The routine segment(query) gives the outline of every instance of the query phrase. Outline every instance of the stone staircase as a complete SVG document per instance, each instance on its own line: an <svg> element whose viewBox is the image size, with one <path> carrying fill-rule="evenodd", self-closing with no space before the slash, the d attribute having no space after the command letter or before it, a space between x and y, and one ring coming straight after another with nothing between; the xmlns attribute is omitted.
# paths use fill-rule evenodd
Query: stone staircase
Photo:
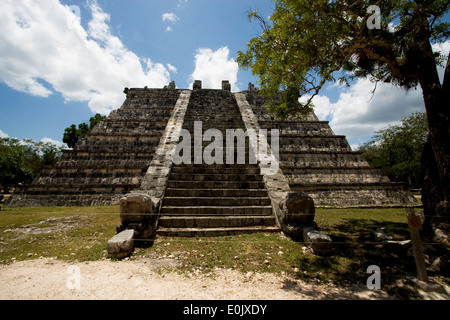
<svg viewBox="0 0 450 320"><path fill-rule="evenodd" d="M259 232L275 232L280 230L275 226L275 218L272 213L272 209L258 165L248 163L248 146L246 141L246 164L237 164L237 146L234 145L235 160L233 164L227 164L225 150L230 147L226 143L226 129L245 129L234 97L230 92L221 90L202 90L193 90L185 118L183 128L192 134L191 145L194 151L194 121L202 121L202 133L209 129L217 129L221 131L223 136L223 164L206 164L203 159L201 164L194 164L194 154L192 153L191 162L173 166L169 178L165 195L162 206L157 234L165 236L219 236L244 233ZM202 142L202 152L211 141Z"/></svg>

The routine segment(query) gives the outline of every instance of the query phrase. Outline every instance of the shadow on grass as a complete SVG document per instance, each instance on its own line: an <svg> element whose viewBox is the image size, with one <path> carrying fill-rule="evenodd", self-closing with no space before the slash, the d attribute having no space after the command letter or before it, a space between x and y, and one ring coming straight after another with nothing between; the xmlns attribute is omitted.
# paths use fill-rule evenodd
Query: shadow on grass
<svg viewBox="0 0 450 320"><path fill-rule="evenodd" d="M334 252L329 256L307 255L296 257L295 264L299 270L297 276L303 280L310 281L329 281L339 284L365 284L370 274L365 273L370 265L380 266L382 283L386 287L392 286L396 280L407 275L415 275L415 267L413 258L407 255L407 250L395 250L373 240L371 232L377 229L382 229L395 240L409 240L408 224L367 219L351 219L343 218L339 224L322 227L320 231L332 237Z"/></svg>

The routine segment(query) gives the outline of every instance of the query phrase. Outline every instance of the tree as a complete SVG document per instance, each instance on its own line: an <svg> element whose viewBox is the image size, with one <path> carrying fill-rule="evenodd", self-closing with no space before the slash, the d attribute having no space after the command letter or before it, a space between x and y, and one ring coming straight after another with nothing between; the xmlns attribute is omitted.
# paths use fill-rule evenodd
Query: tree
<svg viewBox="0 0 450 320"><path fill-rule="evenodd" d="M371 6L367 0L334 1L322 0L315 1L303 0L277 0L269 23L256 12L250 12L249 18L259 21L263 34L250 40L246 53L238 52L238 62L242 69L250 69L258 76L262 94L273 98L268 110L280 117L308 112L312 107L311 101L320 91L326 83L338 81L349 84L351 80L361 77L371 79L376 84L381 81L409 89L420 86L423 92L429 132L429 137L421 160L424 171L422 200L426 216L449 218L450 214L449 183L450 142L449 129L450 60L447 64L443 83L440 82L437 67L443 65L446 57L433 52L432 43L446 40L450 33L448 23L439 21L449 9L450 0L385 0L373 1L376 6ZM301 96L308 98L302 103L298 102Z"/></svg>
<svg viewBox="0 0 450 320"><path fill-rule="evenodd" d="M16 186L21 183L31 183L41 170L43 166L55 164L61 155L61 149L50 143L37 142L27 139L20 141L17 139L6 138L4 139L0 139L0 186L4 191Z"/></svg>
<svg viewBox="0 0 450 320"><path fill-rule="evenodd" d="M374 167L380 167L391 180L397 182L405 182L408 188L422 188L421 173L421 158L428 136L427 122L425 113L415 113L402 120L401 125L391 126L383 130L378 131L372 140L362 145L359 149L364 155L369 164Z"/></svg>
<svg viewBox="0 0 450 320"><path fill-rule="evenodd" d="M67 145L69 148L73 148L80 137L79 132L76 125L74 124L73 123L70 127L66 128L64 132L62 141L67 144Z"/></svg>
<svg viewBox="0 0 450 320"><path fill-rule="evenodd" d="M0 185L2 189L7 190L21 182L25 181L29 182L32 178L31 172L24 167L24 155L25 151L23 146L19 144L19 140L15 139L6 138L4 139L0 139Z"/></svg>
<svg viewBox="0 0 450 320"><path fill-rule="evenodd" d="M95 116L90 118L90 122L89 125L91 131L95 126L98 123L106 119L106 116L102 116L102 115L97 113Z"/></svg>
<svg viewBox="0 0 450 320"><path fill-rule="evenodd" d="M106 117L99 114L94 115L96 116L90 118L89 125L84 122L78 125L78 127L74 124L66 128L63 135L63 142L67 144L69 148L74 148L77 141L81 137L89 133L95 126L98 122L103 121Z"/></svg>

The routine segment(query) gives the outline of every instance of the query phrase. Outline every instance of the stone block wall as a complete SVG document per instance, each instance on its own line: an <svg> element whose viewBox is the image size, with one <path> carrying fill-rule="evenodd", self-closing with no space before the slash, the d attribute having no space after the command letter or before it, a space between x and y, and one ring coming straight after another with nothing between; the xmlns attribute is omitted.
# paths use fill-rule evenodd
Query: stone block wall
<svg viewBox="0 0 450 320"><path fill-rule="evenodd" d="M163 89L133 88L125 90L126 98L121 108L111 112L107 119L101 122L87 135L80 139L73 150L66 150L55 166L45 168L31 185L19 187L8 202L8 206L32 206L41 205L52 206L117 204L121 196L133 190L149 188L160 185L170 172L165 170L152 173L151 168L166 168L171 156L168 150L173 148L164 145L157 151L162 142L169 143L169 137L163 137L167 132L181 129L180 125L193 132L194 121L201 119L203 123L203 131L212 128L221 130L252 127L254 123L259 129L279 129L280 137L279 162L282 176L291 190L309 194L319 206L391 205L395 204L414 203L416 199L399 185L391 183L379 170L371 168L361 153L352 151L345 137L336 135L326 121L319 121L314 113L298 119L292 117L282 121L268 114L265 109L266 102L253 87L239 94L239 100L246 100L249 117L244 124L243 116L236 104L235 95L226 90L205 90L200 87L193 90L177 90L173 84ZM183 103L189 106L189 113L178 116L178 125L167 131L174 109L182 91L186 98ZM198 92L192 102L189 94ZM272 139L268 134L268 143Z"/></svg>
<svg viewBox="0 0 450 320"><path fill-rule="evenodd" d="M44 168L39 175L31 185L19 187L6 205L13 206L75 206L102 205L118 204L121 197L132 190L139 188L142 180L148 169L179 95L181 91L172 89L141 89L125 89L126 98L121 108L111 112L107 119L97 124L90 133L79 139L73 150L66 150L55 166Z"/></svg>
<svg viewBox="0 0 450 320"><path fill-rule="evenodd" d="M245 92L246 98L258 120L261 129L279 129L279 156L280 168L287 180L292 191L302 192L311 196L317 206L385 206L411 204L417 203L413 195L403 189L402 185L393 183L377 169L371 168L361 153L352 151L344 136L335 135L327 121L319 121L314 113L296 119L291 117L285 120L276 119L265 111L266 100L253 90Z"/></svg>

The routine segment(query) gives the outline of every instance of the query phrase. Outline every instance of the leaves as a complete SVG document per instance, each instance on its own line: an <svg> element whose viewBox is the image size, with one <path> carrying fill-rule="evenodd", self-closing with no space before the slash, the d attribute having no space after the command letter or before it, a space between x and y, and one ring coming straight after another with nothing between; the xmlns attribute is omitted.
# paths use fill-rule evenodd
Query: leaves
<svg viewBox="0 0 450 320"><path fill-rule="evenodd" d="M449 25L438 21L449 8L449 1L377 1L381 11L381 29L369 29L366 23L371 14L366 11L371 3L363 0L349 1L341 1L277 0L274 11L269 21L265 21L256 10L249 13L249 19L258 22L262 29L261 35L249 41L246 52L238 52L237 62L243 70L251 69L253 74L258 76L262 94L273 101L268 110L280 117L308 113L311 100L303 104L298 103L298 97L306 95L315 97L327 82L335 82L337 77L341 83L347 83L355 77L368 77L375 81L389 82L408 89L418 85L420 72L418 68L423 40L445 40L449 34ZM436 57L436 63L442 62L442 57ZM298 94L291 94L294 89ZM287 90L291 92L282 93Z"/></svg>
<svg viewBox="0 0 450 320"><path fill-rule="evenodd" d="M0 187L6 190L19 184L20 183L31 183L41 170L43 166L55 164L61 155L61 150L54 145L49 143L37 142L27 139L20 141L17 139L5 138L7 139L0 139Z"/></svg>
<svg viewBox="0 0 450 320"><path fill-rule="evenodd" d="M415 113L402 121L401 125L391 126L383 130L378 131L374 139L360 147L360 149L371 166L382 168L392 181L401 182L406 182L409 188L420 188L422 183L420 180L420 168L422 153L428 137L427 121L425 113Z"/></svg>
<svg viewBox="0 0 450 320"><path fill-rule="evenodd" d="M69 148L74 148L77 141L81 137L87 134L94 128L96 124L107 118L99 114L94 115L96 116L90 118L89 125L86 123L82 123L77 126L73 124L65 129L63 136L63 142L67 144Z"/></svg>

